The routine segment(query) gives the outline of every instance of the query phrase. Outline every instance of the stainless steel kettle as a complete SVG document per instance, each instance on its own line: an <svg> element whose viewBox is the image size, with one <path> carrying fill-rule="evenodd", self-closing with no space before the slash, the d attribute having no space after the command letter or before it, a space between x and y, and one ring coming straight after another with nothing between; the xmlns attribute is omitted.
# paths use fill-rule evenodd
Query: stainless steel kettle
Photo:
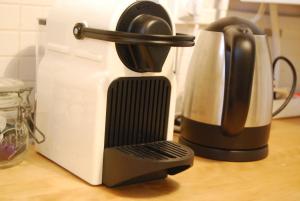
<svg viewBox="0 0 300 201"><path fill-rule="evenodd" d="M182 124L182 134L180 138L180 142L189 146L195 151L195 154L213 159L231 161L250 161L262 159L268 155L268 141L272 116L273 88L273 76L271 60L266 35L253 24L246 20L234 17L226 17L210 25L207 29L200 32L191 61L187 79Z"/></svg>

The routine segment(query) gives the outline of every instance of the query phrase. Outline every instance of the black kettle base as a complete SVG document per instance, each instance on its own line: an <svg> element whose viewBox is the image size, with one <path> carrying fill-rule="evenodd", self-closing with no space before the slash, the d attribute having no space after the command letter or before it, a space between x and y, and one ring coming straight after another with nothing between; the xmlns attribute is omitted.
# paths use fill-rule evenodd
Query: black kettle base
<svg viewBox="0 0 300 201"><path fill-rule="evenodd" d="M265 146L257 149L243 150L231 150L221 149L203 146L198 144L193 143L187 140L182 137L179 138L179 143L189 146L194 152L196 156L199 156L215 160L234 162L244 162L255 161L263 159L267 157L268 155L268 145Z"/></svg>

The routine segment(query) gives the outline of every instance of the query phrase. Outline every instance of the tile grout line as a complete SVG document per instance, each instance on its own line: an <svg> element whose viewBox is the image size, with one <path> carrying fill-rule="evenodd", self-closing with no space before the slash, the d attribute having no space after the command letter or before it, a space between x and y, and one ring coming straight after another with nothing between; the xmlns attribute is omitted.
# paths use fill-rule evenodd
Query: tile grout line
<svg viewBox="0 0 300 201"><path fill-rule="evenodd" d="M5 33L9 35L14 33L16 36L15 41L15 45L14 45L16 52L14 55L7 53L3 52L0 56L0 58L7 58L10 60L15 60L15 63L14 67L12 76L18 79L22 79L25 82L30 82L34 84L36 81L34 74L34 78L31 78L31 73L35 74L36 67L36 63L31 61L27 65L27 60L23 65L22 60L30 59L34 60L36 56L32 55L27 55L22 53L23 43L23 39L26 45L27 43L27 37L23 38L23 34L29 33L33 33L35 36L35 40L38 36L39 31L38 27L34 27L26 28L26 21L23 21L22 18L25 14L24 8L31 7L38 8L42 11L46 12L46 9L51 7L52 4L27 3L17 2L0 2L0 6L10 6L15 7L16 14L18 14L17 23L14 24L14 26L4 26L0 28L0 32ZM10 66L3 66L7 68ZM22 66L26 68L21 69ZM24 46L25 49L28 46ZM32 69L35 72L31 72ZM30 74L29 78L27 75Z"/></svg>
<svg viewBox="0 0 300 201"><path fill-rule="evenodd" d="M13 3L7 2L0 2L0 5L20 5L25 6L40 7L48 7L53 5L51 4L39 4L27 3L23 3L11 2Z"/></svg>
<svg viewBox="0 0 300 201"><path fill-rule="evenodd" d="M18 54L16 55L18 60L18 66L17 64L18 68L17 69L18 79L22 79L20 77L20 71L21 63L19 55L18 55L20 51L21 47L21 33L20 29L22 24L21 21L22 11L22 7L23 6L19 5L19 18L18 31L19 35L18 50Z"/></svg>

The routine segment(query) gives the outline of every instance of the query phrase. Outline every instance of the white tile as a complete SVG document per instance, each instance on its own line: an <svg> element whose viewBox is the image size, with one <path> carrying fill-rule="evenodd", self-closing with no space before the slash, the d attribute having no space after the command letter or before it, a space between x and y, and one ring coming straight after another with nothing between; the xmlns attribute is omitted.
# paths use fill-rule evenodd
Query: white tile
<svg viewBox="0 0 300 201"><path fill-rule="evenodd" d="M53 5L53 4L55 0L21 0L22 4L26 4L37 5L42 5L49 6Z"/></svg>
<svg viewBox="0 0 300 201"><path fill-rule="evenodd" d="M20 6L16 5L3 4L2 6L0 3L0 29L16 29L19 27L20 15Z"/></svg>
<svg viewBox="0 0 300 201"><path fill-rule="evenodd" d="M19 63L18 58L14 57L0 57L0 77L7 77L14 78L18 78L18 65Z"/></svg>
<svg viewBox="0 0 300 201"><path fill-rule="evenodd" d="M56 1L54 0L0 0L0 3L12 4L17 3L25 5L38 5L49 6L54 5L52 4Z"/></svg>
<svg viewBox="0 0 300 201"><path fill-rule="evenodd" d="M35 56L35 51L37 32L21 32L20 43L20 52L22 56Z"/></svg>
<svg viewBox="0 0 300 201"><path fill-rule="evenodd" d="M1 3L13 4L22 2L22 0L0 0L0 4Z"/></svg>
<svg viewBox="0 0 300 201"><path fill-rule="evenodd" d="M24 30L38 30L38 18L47 18L48 13L48 9L47 7L37 6L21 6L21 26L20 28Z"/></svg>
<svg viewBox="0 0 300 201"><path fill-rule="evenodd" d="M18 53L19 45L19 33L14 31L0 31L0 56L13 56L17 54Z"/></svg>
<svg viewBox="0 0 300 201"><path fill-rule="evenodd" d="M34 81L35 79L35 58L33 57L20 57L19 64L19 79L26 81Z"/></svg>

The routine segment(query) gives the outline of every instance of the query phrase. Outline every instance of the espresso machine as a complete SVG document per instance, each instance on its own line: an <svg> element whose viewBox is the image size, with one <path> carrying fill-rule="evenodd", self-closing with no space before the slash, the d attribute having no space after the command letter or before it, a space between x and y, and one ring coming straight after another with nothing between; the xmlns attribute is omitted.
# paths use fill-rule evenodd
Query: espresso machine
<svg viewBox="0 0 300 201"><path fill-rule="evenodd" d="M37 146L37 151L48 158L92 185L104 184L111 187L162 178L179 173L192 166L193 162L193 151L186 146L172 142L176 92L175 71L173 67L175 49L171 47L189 47L194 45L194 36L176 34L174 25L167 10L161 5L153 1L115 0L106 1L92 0L58 0L51 10L46 22L44 55L40 62L37 74L37 94L36 123L46 135L46 141L42 144Z"/></svg>

